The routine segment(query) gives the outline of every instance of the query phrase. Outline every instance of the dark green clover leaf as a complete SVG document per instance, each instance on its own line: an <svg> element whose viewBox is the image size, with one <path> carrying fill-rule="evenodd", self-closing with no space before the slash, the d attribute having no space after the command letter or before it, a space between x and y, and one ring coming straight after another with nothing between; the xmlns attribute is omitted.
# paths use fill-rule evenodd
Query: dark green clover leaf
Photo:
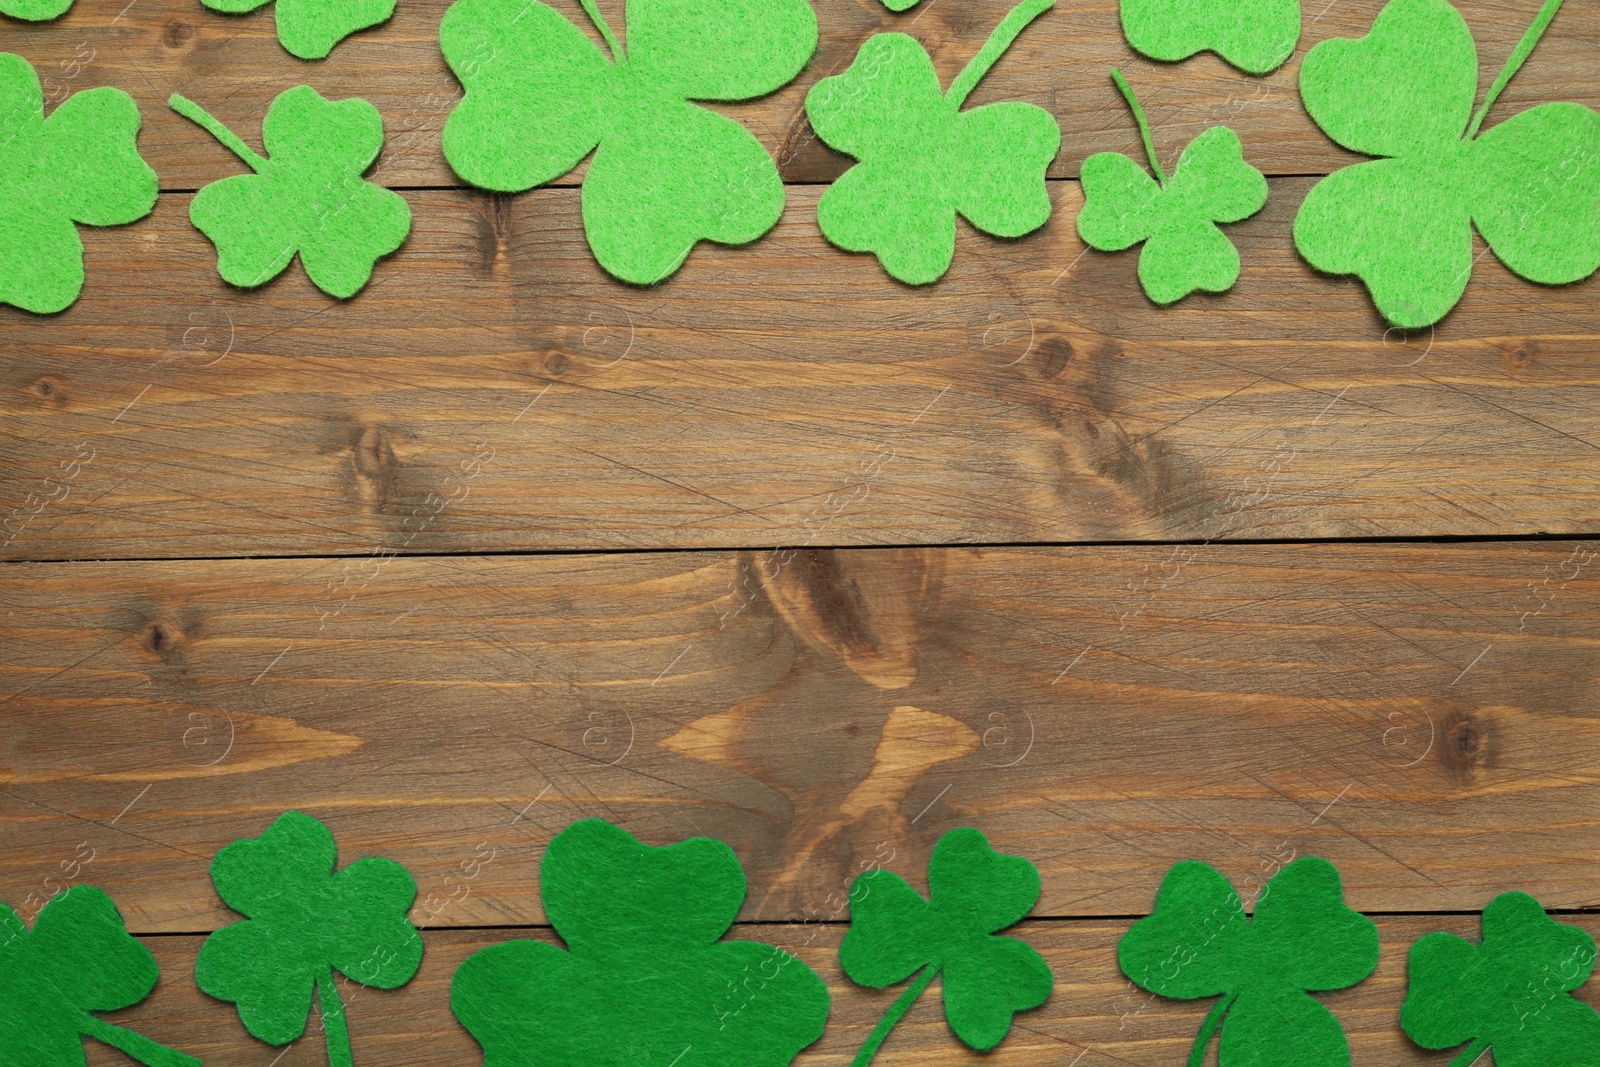
<svg viewBox="0 0 1600 1067"><path fill-rule="evenodd" d="M830 1006L826 985L802 961L773 947L750 941L722 941L742 905L747 883L733 851L720 841L698 837L665 847L649 847L607 821L592 819L573 824L551 841L541 864L540 883L545 911L568 948L530 940L511 941L480 950L461 964L451 983L451 1010L484 1049L486 1067L544 1067L558 1063L591 1067L783 1067L822 1034Z"/></svg>
<svg viewBox="0 0 1600 1067"><path fill-rule="evenodd" d="M1036 902L1041 888L1038 870L1028 859L996 853L979 830L960 827L945 834L935 846L928 867L929 899L925 899L897 874L875 869L858 876L850 891L851 927L839 950L840 965L852 982L878 989L918 976L888 1011L855 1058L854 1067L864 1067L905 1012L936 976L941 976L945 1018L958 1038L980 1052L994 1048L1008 1034L1014 1013L1039 1007L1048 997L1054 984L1051 970L1036 950L1020 940L994 935L1022 919Z"/></svg>
<svg viewBox="0 0 1600 1067"><path fill-rule="evenodd" d="M276 0L274 11L278 38L284 49L298 58L307 60L324 59L336 44L354 32L385 22L393 13L396 0ZM212 10L231 14L252 12L271 0L201 0L204 6Z"/></svg>
<svg viewBox="0 0 1600 1067"><path fill-rule="evenodd" d="M1197 1034L1189 1063L1195 1067L1203 1062L1206 1046L1220 1024L1219 1067L1346 1067L1350 1062L1348 1043L1338 1019L1309 992L1342 989L1363 980L1377 967L1380 940L1374 922L1344 905L1338 870L1325 859L1305 856L1285 866L1265 887L1251 918L1246 918L1241 900L1223 876L1204 862L1184 861L1170 868L1158 892L1154 912L1134 925L1118 944L1119 965L1130 981L1155 994L1180 999L1219 997Z"/></svg>
<svg viewBox="0 0 1600 1067"><path fill-rule="evenodd" d="M196 963L196 983L209 995L235 1004L244 1027L254 1036L274 1046L289 1043L303 1035L315 990L323 1026L330 1067L351 1067L352 1053L343 1004L336 986L335 972L365 986L390 990L408 982L420 965L424 944L406 916L416 894L415 882L403 866L388 858L366 857L336 871L336 846L331 832L317 819L292 810L279 817L260 838L236 840L218 853L211 866L212 881L225 904L248 918L214 932L203 944Z"/></svg>
<svg viewBox="0 0 1600 1067"><path fill-rule="evenodd" d="M1478 65L1473 38L1461 14L1446 0L1390 0L1364 39L1327 39L1310 50L1301 67L1300 92L1307 111L1328 136L1349 150L1381 158L1340 169L1314 185L1295 218L1294 235L1299 252L1319 271L1360 276L1380 313L1398 328L1425 328L1443 318L1462 297L1474 266L1473 226L1508 269L1536 283L1563 284L1583 279L1600 267L1600 114L1575 103L1546 103L1522 112L1479 135L1485 116L1556 14L1562 0L1548 0L1473 114Z"/></svg>
<svg viewBox="0 0 1600 1067"><path fill-rule="evenodd" d="M149 950L127 933L122 918L108 896L96 887L77 885L52 898L40 912L32 931L26 930L20 917L8 906L0 903L0 1062L9 1067L83 1067L86 1061L81 1036L93 1037L152 1067L200 1067L200 1061L134 1032L107 1023L92 1013L124 1009L142 1000L157 983L158 966Z"/></svg>
<svg viewBox="0 0 1600 1067"><path fill-rule="evenodd" d="M776 225L784 206L783 185L773 160L744 125L690 101L739 101L767 95L793 80L810 57L818 41L815 15L807 0L627 0L627 49L615 38L593 0L581 2L610 49L610 59L557 10L537 0L457 0L440 26L440 48L466 93L445 124L443 143L446 159L464 180L488 189L515 193L552 181L594 152L582 189L582 214L589 245L602 268L633 284L653 284L675 273L700 239L734 246L754 241Z"/></svg>
<svg viewBox="0 0 1600 1067"><path fill-rule="evenodd" d="M175 93L168 104L206 129L257 173L225 178L202 188L191 203L190 220L218 247L220 275L231 284L245 288L260 286L283 272L297 252L311 281L330 295L346 300L366 286L377 260L399 248L409 232L411 215L404 197L360 177L377 159L383 140L381 116L369 102L358 98L331 102L306 85L280 93L268 110L263 126L263 142L271 158L263 158L195 103Z"/></svg>
<svg viewBox="0 0 1600 1067"><path fill-rule="evenodd" d="M1257 213L1268 199L1268 185L1261 172L1243 160L1241 142L1231 129L1218 126L1206 130L1186 147L1170 179L1162 173L1141 107L1119 72L1111 73L1135 114L1155 180L1124 154L1107 152L1091 155L1080 172L1085 202L1077 220L1078 235L1090 246L1103 251L1119 251L1144 241L1137 270L1143 288L1150 300L1165 306L1198 291L1221 292L1233 287L1241 271L1238 250L1214 223L1234 223Z"/></svg>
<svg viewBox="0 0 1600 1067"><path fill-rule="evenodd" d="M827 189L818 206L818 224L828 241L850 252L873 252L886 272L909 285L929 284L943 276L954 259L957 213L979 230L999 237L1020 237L1046 224L1052 211L1044 175L1060 146L1060 130L1052 114L1034 105L1010 100L961 111L970 92L1031 21L1053 6L1053 0L1025 0L1002 21L979 52L943 93L929 53L913 38L899 33L877 34L865 41L847 72L818 82L806 96L806 113L817 135L827 144L860 160Z"/></svg>
<svg viewBox="0 0 1600 1067"><path fill-rule="evenodd" d="M74 224L106 226L126 224L148 215L157 200L157 177L137 153L136 138L141 122L138 108L128 94L116 88L96 88L69 96L46 120L40 82L32 66L20 56L0 52L0 301L40 314L58 312L76 301L84 281L83 247Z"/></svg>
<svg viewBox="0 0 1600 1067"><path fill-rule="evenodd" d="M1430 933L1413 945L1408 958L1409 983L1401 1014L1402 1027L1414 1042L1429 1049L1451 1048L1471 1042L1450 1067L1467 1067L1491 1047L1496 1067L1576 1067L1600 1064L1600 1013L1569 994L1588 978L1596 962L1596 942L1585 930L1549 919L1537 900L1521 892L1498 895L1482 912L1482 944L1475 945L1450 933Z"/></svg>
<svg viewBox="0 0 1600 1067"><path fill-rule="evenodd" d="M1125 37L1133 49L1149 58L1170 62L1180 61L1203 51L1213 51L1231 65L1248 73L1262 75L1272 72L1291 56L1300 34L1301 15L1299 0L1121 0L1121 20Z"/></svg>

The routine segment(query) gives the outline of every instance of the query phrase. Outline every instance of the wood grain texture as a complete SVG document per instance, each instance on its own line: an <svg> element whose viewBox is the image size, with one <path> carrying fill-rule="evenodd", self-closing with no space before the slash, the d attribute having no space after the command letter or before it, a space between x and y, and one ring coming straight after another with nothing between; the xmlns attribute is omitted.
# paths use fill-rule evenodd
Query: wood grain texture
<svg viewBox="0 0 1600 1067"><path fill-rule="evenodd" d="M815 230L816 187L791 188L789 213L772 236L750 248L701 247L671 281L644 291L614 282L593 263L582 235L576 190L544 190L511 200L463 192L412 193L414 236L355 301L341 304L314 290L297 264L263 289L241 294L216 277L214 249L187 221L187 196L164 196L152 218L124 230L87 232L90 284L78 305L49 320L0 307L0 554L33 559L784 545L1585 533L1600 524L1600 497L1589 491L1600 424L1600 282L1551 289L1520 281L1484 254L1461 306L1438 328L1408 338L1383 329L1358 283L1317 276L1292 251L1289 225L1310 180L1283 179L1261 217L1231 228L1245 272L1234 291L1155 311L1135 283L1136 255L1087 252L1074 233L1079 186L1055 184L1056 218L1037 236L1011 244L963 231L954 268L943 284L912 291L885 277L874 259L832 250Z"/></svg>
<svg viewBox="0 0 1600 1067"><path fill-rule="evenodd" d="M201 103L253 144L270 99L290 86L308 82L329 97L364 96L376 104L389 136L375 179L392 187L458 186L440 151L440 131L461 91L438 51L437 30L447 0L402 0L389 25L348 38L322 63L301 63L279 47L270 6L243 17L212 13L193 0L79 0L62 20L47 24L5 23L4 47L29 59L49 81L47 97L108 83L132 92L146 117L140 146L167 189L191 189L241 170L231 154L166 107L167 96L178 91ZM1123 42L1115 0L1060 3L1025 34L971 96L971 106L1004 99L1029 100L1055 113L1063 131L1063 147L1051 172L1054 177L1075 176L1084 157L1102 149L1141 154L1136 130L1107 73L1114 64L1126 70L1146 110L1162 157L1170 162L1192 138L1210 125L1229 124L1241 134L1249 160L1269 174L1321 174L1354 159L1323 137L1302 111L1296 86L1303 52L1325 37L1362 37L1384 4L1379 0L1307 3L1299 51L1268 79L1249 78L1208 55L1170 66L1139 59ZM874 0L815 0L822 39L813 61L793 84L763 101L718 108L741 119L771 151L788 181L830 181L849 161L817 142L803 114L804 93L819 79L847 68L864 39L884 29L913 33L930 48L946 85L1012 5L1011 0L940 0L896 17ZM1497 105L1490 122L1554 98L1600 107L1600 15L1586 5L1569 5ZM1481 95L1537 11L1538 3L1479 0L1459 4L1478 41ZM556 6L596 39L576 0L553 0ZM620 1L601 4L613 27L624 26Z"/></svg>
<svg viewBox="0 0 1600 1067"><path fill-rule="evenodd" d="M84 874L112 892L137 931L203 931L225 920L206 875L216 849L294 806L328 822L348 855L389 854L412 868L424 890L418 914L433 926L541 923L535 863L549 837L575 818L604 815L657 844L703 833L732 843L752 879L745 919L837 919L850 878L876 856L914 875L944 830L977 824L1004 850L1029 855L1044 873L1040 916L1122 916L1146 910L1168 865L1195 856L1249 887L1294 854L1323 854L1341 866L1352 905L1367 911L1479 910L1498 891L1523 888L1554 908L1593 907L1600 898L1600 721L1593 704L1600 611L1592 543L1486 546L1231 546L661 554L547 557L8 565L0 595L5 733L0 755L0 900L25 901L93 852ZM473 858L495 853L493 881L472 885Z"/></svg>

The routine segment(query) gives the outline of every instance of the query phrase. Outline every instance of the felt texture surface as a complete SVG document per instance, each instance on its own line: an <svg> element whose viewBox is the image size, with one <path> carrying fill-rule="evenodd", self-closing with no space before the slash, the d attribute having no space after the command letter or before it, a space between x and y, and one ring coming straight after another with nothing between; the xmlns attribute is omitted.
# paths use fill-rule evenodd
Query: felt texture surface
<svg viewBox="0 0 1600 1067"><path fill-rule="evenodd" d="M31 932L12 908L0 903L0 1062L10 1067L81 1067L85 1062L83 1035L108 1043L149 1067L199 1067L200 1061L93 1015L129 1007L146 998L158 980L158 965L149 950L127 932L113 901L97 887L76 885L53 897L41 910Z"/></svg>
<svg viewBox="0 0 1600 1067"><path fill-rule="evenodd" d="M378 989L393 989L411 980L422 960L423 941L406 916L416 896L416 884L403 866L385 857L362 858L338 871L335 838L319 820L294 810L282 814L259 838L237 840L221 850L211 863L211 879L222 901L247 918L215 931L202 945L194 968L197 985L208 995L234 1004L247 1031L268 1044L283 1045L302 1036L316 991L330 1067L350 1067L353 1053L335 975Z"/></svg>
<svg viewBox="0 0 1600 1067"><path fill-rule="evenodd" d="M133 99L120 89L101 87L71 95L46 118L39 78L31 65L20 56L0 52L0 301L42 314L61 311L76 301L84 282L83 248L74 224L109 226L132 222L150 213L158 196L157 176L138 154L135 141L142 121Z"/></svg>
<svg viewBox="0 0 1600 1067"><path fill-rule="evenodd" d="M191 101L174 94L170 106L208 130L256 172L222 179L199 190L191 205L190 221L217 246L219 274L230 284L245 288L260 286L282 272L298 252L309 279L327 294L347 300L367 284L377 259L398 249L410 231L411 214L403 196L361 178L377 158L383 142L382 119L370 102L357 98L331 102L306 85L282 92L270 106L263 124L263 141L269 155L265 159Z"/></svg>
<svg viewBox="0 0 1600 1067"><path fill-rule="evenodd" d="M1380 939L1374 922L1343 904L1340 876L1332 863L1317 857L1301 857L1281 869L1267 884L1248 919L1239 896L1220 873L1201 861L1183 861L1171 868L1159 888L1153 913L1135 924L1119 942L1118 959L1124 974L1137 985L1155 994L1180 999L1219 998L1197 1034L1189 1063L1200 1065L1209 1039L1220 1025L1218 1060L1220 1067L1302 1067L1308 1063L1338 1067L1350 1064L1349 1047L1340 1023L1310 992L1342 989L1363 980L1377 967Z"/></svg>
<svg viewBox="0 0 1600 1067"><path fill-rule="evenodd" d="M325 58L340 41L354 32L383 23L392 16L396 0L276 0L274 7L276 30L280 43L286 51L300 59L315 60ZM201 0L202 4L213 11L232 14L241 14L256 10L272 0Z"/></svg>
<svg viewBox="0 0 1600 1067"><path fill-rule="evenodd" d="M916 974L916 980L888 1011L854 1061L864 1067L895 1024L936 975L941 977L944 1012L954 1034L967 1045L984 1052L997 1046L1009 1032L1014 1013L1039 1007L1050 996L1054 975L1038 952L1021 940L994 935L1023 918L1037 901L1041 882L1037 868L1025 858L995 853L980 830L960 827L945 834L935 846L928 867L929 897L925 899L900 876L878 868L857 877L850 890L851 926L839 949L840 966L852 981L875 989L894 985Z"/></svg>
<svg viewBox="0 0 1600 1067"><path fill-rule="evenodd" d="M1577 1067L1600 1064L1600 1013L1569 995L1590 976L1596 961L1596 942L1585 930L1549 919L1536 899L1515 891L1497 896L1483 911L1480 945L1442 931L1426 935L1413 945L1408 956L1408 987L1401 1013L1402 1028L1415 1043L1432 1050L1469 1045L1453 1063L1468 1065L1490 1048L1496 1067Z"/></svg>
<svg viewBox="0 0 1600 1067"><path fill-rule="evenodd" d="M0 0L0 15L27 21L49 21L61 16L71 7L72 0Z"/></svg>
<svg viewBox="0 0 1600 1067"><path fill-rule="evenodd" d="M1054 5L1052 0L1025 0L1007 16L946 92L942 91L930 56L916 39L896 33L874 35L863 44L849 70L819 82L807 93L806 110L815 132L826 144L859 160L829 187L818 205L818 223L827 240L844 250L874 253L885 271L900 281L919 286L942 278L953 261L957 213L979 230L999 237L1018 238L1046 224L1052 211L1044 176L1060 145L1060 129L1050 112L1023 102L1001 102L961 111L968 94L1030 22Z"/></svg>
<svg viewBox="0 0 1600 1067"><path fill-rule="evenodd" d="M822 1034L830 1006L826 985L802 961L773 947L749 941L721 941L741 907L747 887L733 851L720 841L697 837L665 847L649 847L607 821L592 819L572 824L549 843L540 866L540 885L546 914L568 948L520 939L484 948L464 961L452 978L451 1007L458 1019L482 1046L490 1067L565 1065L613 1067L679 1063L679 1067L782 1067Z"/></svg>
<svg viewBox="0 0 1600 1067"><path fill-rule="evenodd" d="M1237 249L1215 224L1237 222L1258 212L1269 198L1265 175L1244 161L1241 142L1231 129L1217 126L1203 132L1185 148L1170 179L1163 176L1141 108L1117 71L1112 75L1127 96L1145 143L1154 179L1126 155L1099 152L1086 160L1080 172L1085 202L1076 222L1079 235L1088 245L1102 251L1119 251L1143 241L1137 270L1143 290L1155 304L1169 305L1197 290L1221 293L1235 285L1241 269Z"/></svg>
<svg viewBox="0 0 1600 1067"><path fill-rule="evenodd" d="M1290 57L1299 38L1301 19L1299 0L1120 0L1121 21L1125 37L1133 49L1149 58L1170 62L1183 60L1202 51L1213 51L1234 67L1252 74L1263 75L1272 72Z"/></svg>
<svg viewBox="0 0 1600 1067"><path fill-rule="evenodd" d="M457 0L440 26L440 49L466 92L445 123L444 155L461 179L502 193L522 191L558 178L594 152L581 194L582 217L591 250L603 268L624 281L647 286L673 275L700 239L736 246L754 241L774 227L784 208L784 191L775 163L745 126L690 101L740 101L767 95L794 79L818 43L816 18L807 0L628 0L625 51L591 0L583 6L610 49L609 59L578 27L540 0Z"/></svg>
<svg viewBox="0 0 1600 1067"><path fill-rule="evenodd" d="M1350 150L1382 158L1337 170L1314 186L1295 217L1294 238L1301 255L1320 271L1359 276L1380 312L1394 327L1421 328L1440 321L1464 294L1473 266L1473 225L1507 268L1530 281L1559 285L1584 279L1600 267L1600 114L1574 103L1546 103L1522 112L1478 135L1493 101L1527 58L1562 2L1548 0L1474 115L1478 65L1475 45L1463 17L1445 0L1390 0L1365 38L1324 40L1308 53L1301 68L1300 93L1308 112L1329 137Z"/></svg>

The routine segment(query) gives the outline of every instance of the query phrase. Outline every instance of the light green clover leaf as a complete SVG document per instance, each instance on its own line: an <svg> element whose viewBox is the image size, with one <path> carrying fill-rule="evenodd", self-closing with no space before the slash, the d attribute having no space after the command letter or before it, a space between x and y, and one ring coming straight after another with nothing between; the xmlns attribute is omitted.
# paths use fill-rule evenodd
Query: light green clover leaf
<svg viewBox="0 0 1600 1067"><path fill-rule="evenodd" d="M1149 58L1170 62L1180 61L1203 51L1213 51L1231 65L1248 73L1262 75L1272 72L1290 57L1299 38L1301 19L1299 0L1121 0L1121 21L1125 36L1133 49Z"/></svg>
<svg viewBox="0 0 1600 1067"><path fill-rule="evenodd" d="M157 177L137 153L136 140L142 119L132 98L117 88L96 88L69 96L46 120L40 82L32 66L20 56L0 52L0 301L40 314L59 312L76 301L84 282L83 247L74 224L113 226L132 222L149 214L158 196Z"/></svg>
<svg viewBox="0 0 1600 1067"><path fill-rule="evenodd" d="M766 95L793 80L817 45L816 17L807 0L628 0L626 51L591 0L582 3L611 51L609 60L573 23L540 0L456 0L440 25L440 48L466 93L447 120L442 140L446 157L459 177L483 188L513 193L552 181L595 153L582 187L582 216L590 247L602 267L624 281L644 286L673 275L700 239L734 246L756 240L776 225L784 206L784 191L775 163L745 126L690 101L739 101Z"/></svg>
<svg viewBox="0 0 1600 1067"><path fill-rule="evenodd" d="M26 21L48 21L59 17L71 7L72 0L0 0L0 15Z"/></svg>
<svg viewBox="0 0 1600 1067"><path fill-rule="evenodd" d="M979 230L1000 237L1020 237L1046 224L1052 211L1044 176L1060 145L1060 130L1052 114L1035 105L1011 101L960 110L971 91L1029 23L1053 6L1053 0L1026 0L1011 11L946 92L942 91L930 56L915 39L899 33L877 34L865 41L847 72L819 81L806 96L806 113L817 134L828 145L860 161L830 186L818 205L818 224L828 241L850 252L873 252L886 272L903 282L921 286L943 277L954 258L957 213Z"/></svg>
<svg viewBox="0 0 1600 1067"><path fill-rule="evenodd" d="M276 0L274 10L278 38L284 49L301 60L324 59L340 41L354 32L383 23L392 16L396 0ZM200 0L210 10L232 14L252 12L272 0Z"/></svg>
<svg viewBox="0 0 1600 1067"><path fill-rule="evenodd" d="M263 141L269 157L263 158L196 104L176 94L168 101L174 109L204 127L257 173L224 178L199 190L191 204L190 221L217 245L219 274L231 284L244 288L258 287L283 272L297 252L311 281L333 297L350 298L367 284L377 259L397 250L409 233L411 214L403 196L361 178L378 156L383 140L381 116L369 102L356 98L331 103L307 85L280 93L270 107L263 124Z"/></svg>
<svg viewBox="0 0 1600 1067"><path fill-rule="evenodd" d="M1533 282L1562 285L1583 279L1600 267L1600 114L1575 103L1548 103L1526 110L1478 135L1489 108L1532 51L1562 2L1547 0L1474 115L1472 111L1478 68L1474 42L1463 18L1447 0L1390 0L1364 39L1328 39L1310 50L1301 68L1300 93L1310 115L1333 140L1352 151L1383 158L1346 167L1321 180L1306 197L1293 224L1297 249L1316 269L1359 276L1381 314L1396 327L1421 328L1437 322L1459 303L1473 269L1473 225L1508 269Z"/></svg>
<svg viewBox="0 0 1600 1067"><path fill-rule="evenodd" d="M1268 185L1261 172L1243 160L1241 141L1231 129L1218 126L1206 130L1186 147L1169 180L1162 172L1141 107L1118 70L1111 73L1135 114L1155 179L1121 153L1098 153L1085 160L1080 174L1085 202L1076 222L1079 235L1090 246L1103 251L1119 251L1144 241L1137 268L1143 289L1152 301L1166 306L1196 291L1221 292L1233 287L1240 273L1240 258L1236 248L1215 224L1237 222L1258 212L1268 199Z"/></svg>

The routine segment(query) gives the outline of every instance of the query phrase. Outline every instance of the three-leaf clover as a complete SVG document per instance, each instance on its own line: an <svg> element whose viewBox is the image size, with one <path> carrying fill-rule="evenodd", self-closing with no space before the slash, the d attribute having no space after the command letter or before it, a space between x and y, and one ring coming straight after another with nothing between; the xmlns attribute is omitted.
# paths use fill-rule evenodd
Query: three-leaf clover
<svg viewBox="0 0 1600 1067"><path fill-rule="evenodd" d="M79 884L52 898L40 912L31 932L12 908L0 903L0 1063L30 1067L81 1067L85 1062L81 1036L93 1037L152 1067L200 1067L200 1061L134 1032L106 1022L93 1013L127 1008L143 999L156 985L159 968L149 949L127 933L122 919L110 898L98 888Z"/></svg>
<svg viewBox="0 0 1600 1067"><path fill-rule="evenodd" d="M698 837L665 847L649 847L607 821L592 819L574 823L551 841L541 864L540 883L545 911L568 949L533 940L516 940L484 948L464 961L451 981L452 1012L484 1048L486 1067L582 1064L586 1067L625 1067L678 1063L680 1067L782 1067L822 1034L829 1008L828 988L802 961L773 947L749 941L722 941L744 900L745 878L733 851L720 841Z"/></svg>
<svg viewBox="0 0 1600 1067"><path fill-rule="evenodd" d="M1401 1012L1402 1027L1414 1042L1431 1050L1470 1044L1450 1067L1463 1067L1474 1062L1491 1046L1496 1067L1548 1067L1553 1064L1600 1064L1600 1013L1569 994L1588 978L1596 962L1596 942L1584 930L1550 920L1537 900L1523 893L1509 892L1496 897L1482 913L1482 941L1479 946L1447 932L1429 933L1413 945L1408 958L1408 990Z"/></svg>
<svg viewBox="0 0 1600 1067"><path fill-rule="evenodd" d="M1342 989L1363 980L1377 967L1380 940L1374 922L1343 904L1339 871L1325 859L1304 856L1288 864L1268 882L1249 919L1238 896L1220 872L1200 861L1182 861L1169 870L1158 892L1154 912L1134 925L1118 944L1119 965L1129 980L1152 993L1179 999L1219 997L1198 1032L1189 1061L1192 1067L1202 1064L1207 1043L1220 1025L1219 1062L1220 1066L1299 1067L1306 1064L1349 1065L1349 1047L1340 1023L1310 992Z"/></svg>
<svg viewBox="0 0 1600 1067"><path fill-rule="evenodd" d="M1213 51L1231 65L1248 73L1262 75L1272 72L1290 57L1299 38L1301 19L1299 0L1121 0L1121 21L1125 37L1133 49L1149 58L1170 62L1181 61L1202 51Z"/></svg>
<svg viewBox="0 0 1600 1067"><path fill-rule="evenodd" d="M424 943L406 916L416 894L415 882L402 865L384 857L363 858L336 872L337 854L332 832L316 818L291 810L278 818L260 838L237 840L219 851L210 868L213 884L226 905L248 918L213 932L200 948L195 971L196 982L206 994L235 1004L243 1025L252 1035L272 1045L283 1045L303 1035L315 990L321 1017L330 1067L351 1067L352 1053L343 1004L336 986L335 972L368 987L391 990L408 982L420 965Z"/></svg>
<svg viewBox="0 0 1600 1067"><path fill-rule="evenodd" d="M1119 251L1144 241L1137 268L1143 289L1152 301L1165 306L1198 290L1221 293L1234 285L1241 271L1238 250L1214 223L1234 223L1257 213L1268 199L1268 184L1261 172L1243 160L1241 142L1230 128L1218 126L1204 131L1185 148L1169 180L1162 171L1142 109L1120 72L1113 68L1112 77L1124 95L1136 119L1155 180L1125 155L1105 151L1086 158L1080 174L1085 202L1076 222L1079 235L1088 245L1103 251Z"/></svg>
<svg viewBox="0 0 1600 1067"><path fill-rule="evenodd" d="M1014 1013L1039 1007L1048 997L1054 984L1051 970L1037 951L1021 940L994 935L1023 918L1036 902L1041 888L1037 868L1025 858L995 853L980 830L960 827L947 833L936 843L928 867L929 899L925 899L897 874L876 868L857 877L850 890L851 926L839 949L840 965L852 982L879 989L918 975L885 1014L855 1058L853 1067L865 1067L891 1030L936 976L941 976L945 1017L959 1040L982 1052L996 1047L1009 1031Z"/></svg>
<svg viewBox="0 0 1600 1067"><path fill-rule="evenodd" d="M791 81L810 58L818 40L815 14L806 0L628 0L626 52L591 0L581 2L611 51L609 58L560 12L538 0L457 0L440 26L440 48L466 93L446 122L442 141L446 157L457 174L475 186L514 193L555 180L594 152L581 190L582 218L592 252L603 268L631 284L653 284L675 273L700 239L737 246L758 239L776 224L784 207L783 186L773 159L742 124L690 101L739 101L766 95Z"/></svg>
<svg viewBox="0 0 1600 1067"><path fill-rule="evenodd" d="M847 72L819 81L806 96L806 113L816 133L826 144L859 160L828 188L818 205L818 224L828 241L850 252L873 252L889 275L914 286L937 281L948 269L954 256L957 213L979 230L999 237L1020 237L1046 224L1052 211L1044 176L1060 145L1060 128L1051 114L1038 106L1013 100L960 110L971 91L1029 23L1053 6L1053 0L1023 0L1000 24L944 93L929 54L914 38L898 33L877 34L865 41Z"/></svg>
<svg viewBox="0 0 1600 1067"><path fill-rule="evenodd" d="M383 23L392 16L396 0L276 0L274 11L278 38L284 49L298 58L308 60L325 58L336 44L354 32ZM232 14L252 12L271 0L200 0L210 10Z"/></svg>
<svg viewBox="0 0 1600 1067"><path fill-rule="evenodd" d="M148 215L157 200L157 177L137 153L136 142L141 116L131 96L116 88L102 87L74 94L61 103L46 120L40 81L32 66L20 56L0 52L0 301L37 313L53 313L68 307L80 294L84 280L83 247L74 224L104 226L127 224Z"/></svg>
<svg viewBox="0 0 1600 1067"><path fill-rule="evenodd" d="M241 139L193 102L175 93L168 102L172 108L203 127L256 172L213 181L197 193L190 207L191 222L217 246L219 274L230 284L248 289L261 285L282 273L297 252L310 280L328 294L345 300L366 286L377 259L396 251L409 233L411 213L403 196L360 177L378 157L383 142L382 119L370 103L358 97L331 103L307 85L282 92L270 106L263 124L263 141L270 158L257 155Z"/></svg>
<svg viewBox="0 0 1600 1067"><path fill-rule="evenodd" d="M1365 38L1323 40L1308 53L1301 68L1300 93L1309 114L1335 142L1356 152L1383 158L1339 169L1312 188L1295 219L1293 236L1300 253L1319 271L1360 276L1381 314L1394 326L1420 329L1444 317L1465 292L1474 261L1473 226L1508 269L1536 283L1563 284L1580 280L1600 268L1600 114L1575 103L1546 103L1522 112L1479 135L1485 116L1556 14L1562 0L1547 0L1475 113L1471 112L1479 70L1474 42L1462 16L1447 0L1390 0Z"/></svg>

